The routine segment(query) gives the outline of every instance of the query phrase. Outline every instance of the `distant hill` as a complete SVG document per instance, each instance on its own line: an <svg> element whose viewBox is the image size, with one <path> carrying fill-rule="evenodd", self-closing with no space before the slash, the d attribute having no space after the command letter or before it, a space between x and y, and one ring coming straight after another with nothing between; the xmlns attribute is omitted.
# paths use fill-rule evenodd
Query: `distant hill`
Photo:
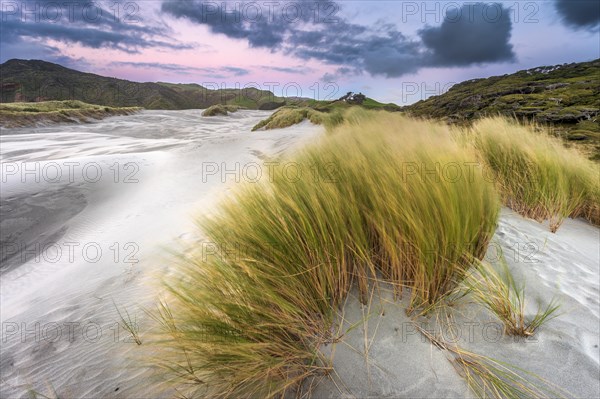
<svg viewBox="0 0 600 399"><path fill-rule="evenodd" d="M507 115L553 125L558 133L562 132L567 140L582 142L596 147L589 149L600 157L600 59L594 61L541 67L521 71L511 74L467 81L454 85L445 93L403 108L403 110L415 116L444 119L450 122L467 122L488 115Z"/></svg>
<svg viewBox="0 0 600 399"><path fill-rule="evenodd" d="M286 105L320 107L326 112L333 107L352 105L341 100L331 101L320 101L299 97L277 97L270 91L253 88L212 90L197 84L177 84L160 82L154 83L140 83L82 72L44 61L11 59L0 65L0 101L4 103L9 102L33 102L57 100L77 100L87 103L115 107L142 107L148 109L164 109L169 110L206 108L218 104L234 105L250 109L273 110ZM367 97L361 107L399 110L396 104L383 104Z"/></svg>
<svg viewBox="0 0 600 399"><path fill-rule="evenodd" d="M143 107L147 109L165 109L170 110L204 108L221 103L238 105L251 109L275 109L286 104L286 99L277 97L269 91L258 90L254 88L210 90L200 85L194 84L140 83L81 72L52 63L39 60L26 60L12 59L0 65L0 102L20 102L58 100L77 100L92 104L96 104L114 107Z"/></svg>

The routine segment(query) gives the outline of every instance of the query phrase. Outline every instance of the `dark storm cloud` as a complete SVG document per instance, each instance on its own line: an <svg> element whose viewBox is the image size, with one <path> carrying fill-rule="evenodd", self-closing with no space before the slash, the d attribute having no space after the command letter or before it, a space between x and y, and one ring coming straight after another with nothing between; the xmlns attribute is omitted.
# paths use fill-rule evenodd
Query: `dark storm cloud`
<svg viewBox="0 0 600 399"><path fill-rule="evenodd" d="M600 24L600 1L596 0L555 0L556 9L562 18L564 23L572 27L579 28L597 28Z"/></svg>
<svg viewBox="0 0 600 399"><path fill-rule="evenodd" d="M447 17L440 27L428 27L420 31L420 40L413 40L405 36L393 24L381 24L375 27L352 23L338 16L333 11L339 10L339 4L329 1L309 1L293 2L297 10L291 17L289 13L275 12L265 15L264 9L259 19L256 13L249 13L251 3L237 2L235 8L220 7L218 3L195 0L163 1L162 10L170 15L209 27L211 32L224 35L230 38L247 40L251 47L260 47L282 52L306 60L314 59L338 67L335 74L366 72L374 76L397 77L428 66L463 66L478 63L514 60L514 54L509 41L512 27L508 9L496 4L485 6L481 3L465 5L460 9L461 14L458 19L456 11Z"/></svg>
<svg viewBox="0 0 600 399"><path fill-rule="evenodd" d="M304 59L315 59L333 65L345 66L347 68L338 70L339 73L351 70L355 72L365 71L375 76L380 75L388 77L395 77L412 72L419 68L420 56L418 43L413 42L392 27L386 26L372 33L366 33L368 28L343 22L332 29L328 27L321 32L321 39L318 45L313 45L311 41L305 41L303 35L292 34L289 39L289 53Z"/></svg>
<svg viewBox="0 0 600 399"><path fill-rule="evenodd" d="M508 61L514 60L515 56L509 42L512 28L509 10L498 4L467 4L462 7L459 13L448 14L439 27L426 27L419 32L421 39L430 52L428 62L434 66L465 66L478 63Z"/></svg>
<svg viewBox="0 0 600 399"><path fill-rule="evenodd" d="M197 2L189 0L181 1L167 1L162 4L162 11L172 15L178 18L184 18L196 23L207 25L213 33L223 34L231 38L242 39L247 39L252 47L277 47L283 40L283 36L274 29L270 29L267 23L249 23L246 16L241 9L226 10L215 3L201 1Z"/></svg>
<svg viewBox="0 0 600 399"><path fill-rule="evenodd" d="M163 26L151 26L143 24L140 17L136 13L136 6L120 18L115 18L114 11L103 8L94 2L68 2L64 3L46 0L40 1L10 2L4 2L0 16L2 23L0 28L1 40L2 45L37 41L40 48L45 46L44 42L50 39L68 43L78 43L84 46L94 48L110 48L132 53L138 52L143 48L159 47L173 49L191 48L190 46L177 43L168 37L168 29ZM7 58L4 53L2 58Z"/></svg>

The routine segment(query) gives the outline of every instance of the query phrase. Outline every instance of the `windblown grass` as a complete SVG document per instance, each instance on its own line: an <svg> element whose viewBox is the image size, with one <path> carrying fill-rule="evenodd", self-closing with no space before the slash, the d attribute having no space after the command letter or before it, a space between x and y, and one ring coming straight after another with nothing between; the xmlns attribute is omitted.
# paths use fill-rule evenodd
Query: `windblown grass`
<svg viewBox="0 0 600 399"><path fill-rule="evenodd" d="M139 334L139 326L137 322L137 317L132 318L127 309L124 309L123 314L114 301L112 301L119 316L121 327L122 327L129 332L134 342L138 345L143 345Z"/></svg>
<svg viewBox="0 0 600 399"><path fill-rule="evenodd" d="M142 108L134 107L129 107L117 108L84 103L84 102L73 100L67 100L63 101L51 101L30 103L26 102L14 103L0 103L0 126L8 128L31 126L38 124L59 123L75 123L86 122L111 116L122 115L128 115L140 111Z"/></svg>
<svg viewBox="0 0 600 399"><path fill-rule="evenodd" d="M502 271L498 272L489 264L479 262L474 271L465 280L465 286L473 299L484 306L498 317L504 325L504 333L509 335L524 336L532 336L541 325L557 316L558 304L553 300L543 309L540 305L534 316L526 319L526 305L524 284L518 284L502 258L501 264Z"/></svg>
<svg viewBox="0 0 600 399"><path fill-rule="evenodd" d="M46 394L40 392L30 387L27 391L27 393L30 399L59 399L61 398L54 387L50 384L47 384L47 389L48 393Z"/></svg>
<svg viewBox="0 0 600 399"><path fill-rule="evenodd" d="M267 119L263 120L253 127L252 132L264 128L265 130L285 128L300 123L306 119L310 120L312 124L322 124L326 118L326 114L307 107L283 107L276 111Z"/></svg>
<svg viewBox="0 0 600 399"><path fill-rule="evenodd" d="M535 375L510 364L466 350L453 343L446 342L443 337L437 336L415 324L415 327L437 347L442 350L447 351L453 364L459 373L466 381L471 390L480 398L495 398L499 399L512 398L566 398L560 389L547 381Z"/></svg>
<svg viewBox="0 0 600 399"><path fill-rule="evenodd" d="M216 104L216 105L211 106L202 112L202 116L207 117L222 115L226 116L229 113L237 112L240 108L239 106L233 105Z"/></svg>
<svg viewBox="0 0 600 399"><path fill-rule="evenodd" d="M246 185L220 206L218 213L201 221L201 228L211 242L185 255L166 283L169 289L168 305L162 305L158 317L165 333L164 364L179 381L190 384L190 393L212 397L277 397L289 391L307 377L332 370L318 348L332 339L333 308L341 305L354 283L366 302L369 287L379 278L389 281L401 295L407 287L413 307L434 302L461 281L473 261L483 257L496 226L499 204L493 185L485 181L480 171L449 177L444 166L458 167L473 160L474 154L453 142L446 127L438 124L409 120L401 116L383 113L372 119L368 114L354 115L319 143L307 149L293 159L294 163L280 163L266 182Z"/></svg>
<svg viewBox="0 0 600 399"><path fill-rule="evenodd" d="M489 168L506 205L524 216L540 221L549 220L551 231L556 231L566 217L583 217L596 225L600 224L600 188L599 171L596 165L574 150L565 148L559 140L550 136L544 132L535 132L533 127L528 127L500 118L491 118L476 122L473 128L475 145L479 151L484 162Z"/></svg>

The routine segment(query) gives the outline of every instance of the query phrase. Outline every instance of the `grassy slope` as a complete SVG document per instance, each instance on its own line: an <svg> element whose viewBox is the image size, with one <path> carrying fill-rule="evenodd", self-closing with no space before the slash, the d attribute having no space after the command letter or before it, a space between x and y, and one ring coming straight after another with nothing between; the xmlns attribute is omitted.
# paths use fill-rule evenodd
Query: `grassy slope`
<svg viewBox="0 0 600 399"><path fill-rule="evenodd" d="M89 122L89 121L117 115L127 115L141 110L141 108L131 107L122 107L118 108L88 104L78 101L69 100L67 101L52 101L33 103L6 103L0 104L0 126L8 128L31 126L38 124L42 124L66 122L68 123L77 122Z"/></svg>
<svg viewBox="0 0 600 399"><path fill-rule="evenodd" d="M118 107L139 106L148 109L203 109L219 103L243 106L252 109L273 109L285 104L285 100L277 97L270 92L251 88L239 90L231 89L210 90L198 84L140 83L81 72L52 63L36 60L19 60L13 59L0 65L1 102L48 100L61 100L74 99L89 103Z"/></svg>
<svg viewBox="0 0 600 399"><path fill-rule="evenodd" d="M279 109L267 118L261 121L253 127L252 132L263 128L266 130L284 128L300 123L306 119L310 120L313 124L322 124L326 116L326 114L308 107L287 106Z"/></svg>
<svg viewBox="0 0 600 399"><path fill-rule="evenodd" d="M284 128L301 122L306 119L315 124L323 124L329 129L343 122L344 118L344 114L353 109L371 110L388 111L392 112L400 110L400 107L392 103L386 104L378 102L368 97L361 105L352 104L342 101L318 101L312 100L304 101L300 101L293 105L286 106L279 109L267 118L263 120L253 127L253 131L264 128L266 130Z"/></svg>
<svg viewBox="0 0 600 399"><path fill-rule="evenodd" d="M317 107L326 112L334 108L343 107L345 103L321 101L295 97L287 98L275 96L272 92L251 87L242 89L212 89L196 84L177 84L161 82L155 83L140 83L81 72L55 64L38 60L22 60L12 59L0 65L0 102L24 101L28 102L46 100L63 100L72 99L94 104L99 104L116 107L140 106L149 109L204 109L216 104L233 105L249 109L273 110L285 105ZM399 107L393 104L383 104L368 98L364 105L365 109L379 108L396 111Z"/></svg>
<svg viewBox="0 0 600 399"><path fill-rule="evenodd" d="M285 105L332 107L329 102L312 100L303 98L286 98L275 96L272 92L253 88L212 90L197 84L149 83L140 83L81 72L52 63L36 60L22 60L12 59L0 65L0 102L54 100L74 99L88 103L119 107L139 106L148 109L203 109L217 104L234 105L250 109L273 110ZM365 106L371 108L384 107L388 108L397 106L369 100Z"/></svg>
<svg viewBox="0 0 600 399"><path fill-rule="evenodd" d="M546 124L552 124L556 133L584 148L589 155L600 159L600 60L589 62L568 64L551 67L541 67L517 72L512 74L468 81L455 85L448 92L403 108L413 116L432 118L443 118L453 122L466 122L486 116L504 115L530 119Z"/></svg>

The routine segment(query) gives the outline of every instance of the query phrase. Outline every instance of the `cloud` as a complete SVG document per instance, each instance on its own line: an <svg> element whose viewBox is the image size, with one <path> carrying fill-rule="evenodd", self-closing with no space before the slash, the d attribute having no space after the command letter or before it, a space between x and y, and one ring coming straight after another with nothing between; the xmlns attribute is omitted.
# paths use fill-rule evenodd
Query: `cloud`
<svg viewBox="0 0 600 399"><path fill-rule="evenodd" d="M168 36L168 29L164 26L144 24L130 9L130 17L114 18L114 12L103 8L97 3L64 3L47 0L40 1L10 2L4 4L0 17L2 21L0 32L2 45L19 43L27 39L33 44L36 40L42 49L47 40L54 40L66 43L77 43L89 48L108 48L115 49L129 53L138 53L141 48L152 48L184 49L193 47L179 43Z"/></svg>
<svg viewBox="0 0 600 399"><path fill-rule="evenodd" d="M426 27L418 32L423 42L429 51L427 62L433 66L464 66L481 63L490 62L513 61L516 57L509 42L512 25L509 10L498 4L478 4L466 4L462 6L459 13L447 14L445 19L439 27Z"/></svg>
<svg viewBox="0 0 600 399"><path fill-rule="evenodd" d="M513 60L515 56L509 41L512 27L508 10L499 5L500 16L496 19L489 3L464 4L461 9L462 18L455 20L454 15L447 16L440 26L423 28L416 37L409 37L402 33L396 25L379 22L372 26L352 22L338 15L341 6L336 2L325 0L302 0L290 3L245 1L237 2L209 2L198 0L165 1L160 6L164 14L207 27L210 32L238 40L245 40L252 48L264 48L306 61L313 60L332 66L332 72L326 76L332 79L336 76L369 74L373 76L396 77L415 72L424 67L459 66ZM193 48L170 37L172 31L164 20L141 19L136 10L130 10L129 17L114 18L113 10L103 8L97 3L63 3L49 0L6 3L19 9L4 7L1 16L3 22L0 28L3 56L18 53L18 45L39 46L32 54L53 54L53 50L45 44L50 40L66 43L76 43L89 48L102 49L107 48L134 54L150 48L169 51ZM213 71L220 76L243 76L249 74L249 70L233 67L209 68L205 71L198 71L163 63L163 68L181 74ZM270 67L274 71L288 73L307 72L301 68ZM93 5L87 12L77 8L71 13L65 4ZM26 7L37 15L22 16L20 8ZM39 14L46 18L34 20ZM273 13L269 5L276 7ZM61 14L52 12L56 8Z"/></svg>
<svg viewBox="0 0 600 399"><path fill-rule="evenodd" d="M306 66L299 65L295 67L288 67L270 66L262 65L257 67L264 70L269 70L282 73L293 74L303 74L310 73L314 72L314 69Z"/></svg>
<svg viewBox="0 0 600 399"><path fill-rule="evenodd" d="M0 59L1 63L13 58L22 59L42 59L71 68L76 68L80 69L90 67L89 63L81 58L74 58L64 55L57 47L35 43L27 41L16 42L2 43L2 55Z"/></svg>
<svg viewBox="0 0 600 399"><path fill-rule="evenodd" d="M161 4L161 10L177 18L186 19L192 22L208 26L212 33L223 34L230 38L247 40L251 47L260 47L277 48L284 43L286 34L292 30L300 23L309 23L315 14L314 10L315 4L328 4L329 2L322 0L313 1L309 0L303 0L292 3L286 3L284 7L288 11L292 6L295 11L275 12L268 5L276 2L257 3L252 1L223 3L189 0L174 1L166 0Z"/></svg>
<svg viewBox="0 0 600 399"><path fill-rule="evenodd" d="M145 69L156 69L166 71L174 72L178 74L188 75L194 73L202 74L217 78L224 78L234 76L241 76L249 74L249 70L242 68L227 66L218 68L204 67L194 67L177 64L167 63L147 62L114 61L109 64L109 66L116 67L131 67Z"/></svg>
<svg viewBox="0 0 600 399"><path fill-rule="evenodd" d="M577 29L590 29L597 28L600 24L600 1L596 0L555 0L555 6L557 11L562 18L563 22L567 25Z"/></svg>
<svg viewBox="0 0 600 399"><path fill-rule="evenodd" d="M241 76L248 75L250 71L246 69L237 67L222 67L221 70L225 72L229 73L234 76Z"/></svg>
<svg viewBox="0 0 600 399"><path fill-rule="evenodd" d="M283 12L270 13L266 16L264 10L260 18L243 11L255 2L236 3L229 8L195 0L184 0L179 2L166 1L162 3L161 10L177 19L186 19L197 24L207 26L211 32L224 35L232 39L247 40L250 46L266 48L305 60L313 59L336 67L335 74L328 73L325 78L329 80L341 75L367 73L374 76L396 77L415 72L421 68L431 66L462 66L489 62L510 61L515 57L509 42L512 27L508 10L499 5L494 5L488 15L481 15L485 7L482 3L464 5L461 9L465 15L470 11L475 17L449 21L456 16L448 16L439 27L429 27L422 30L416 39L408 38L392 24L378 24L376 28L350 22L331 11L339 10L339 4L329 1L302 1L294 3L298 11L293 14L294 18ZM495 18L493 10L500 11L500 16ZM331 18L323 18L324 14Z"/></svg>

